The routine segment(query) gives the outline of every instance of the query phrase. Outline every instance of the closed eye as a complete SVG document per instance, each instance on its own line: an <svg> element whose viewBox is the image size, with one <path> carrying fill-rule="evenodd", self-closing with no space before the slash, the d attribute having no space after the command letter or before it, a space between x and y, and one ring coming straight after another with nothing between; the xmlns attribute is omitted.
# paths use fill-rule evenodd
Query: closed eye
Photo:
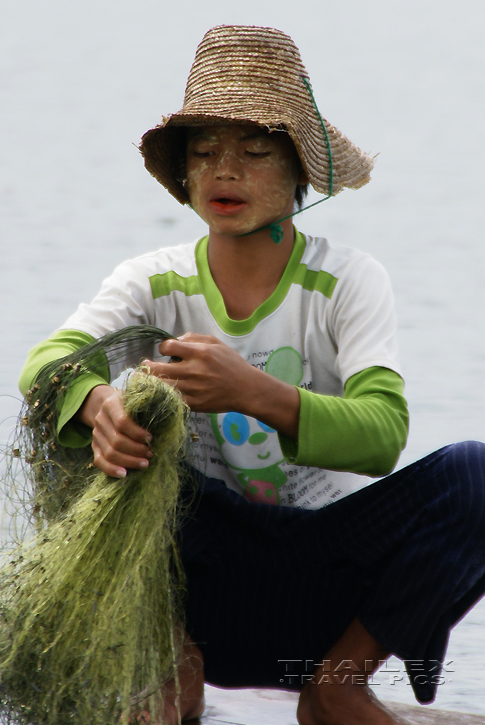
<svg viewBox="0 0 485 725"><path fill-rule="evenodd" d="M270 151L260 152L254 152L247 150L246 149L246 154L251 157L257 158L261 158L269 156L271 153Z"/></svg>

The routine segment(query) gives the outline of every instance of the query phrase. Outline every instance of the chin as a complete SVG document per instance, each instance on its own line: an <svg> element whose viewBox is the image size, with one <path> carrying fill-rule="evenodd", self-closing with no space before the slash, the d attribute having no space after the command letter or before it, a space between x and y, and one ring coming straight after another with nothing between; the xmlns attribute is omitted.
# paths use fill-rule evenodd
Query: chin
<svg viewBox="0 0 485 725"><path fill-rule="evenodd" d="M209 227L211 231L220 235L232 236L236 237L243 236L250 233L259 227L248 224L238 223L229 224L213 223L209 223Z"/></svg>
<svg viewBox="0 0 485 725"><path fill-rule="evenodd" d="M215 224L213 228L215 228L222 230L218 233L223 233L236 236L248 235L268 226L273 222L285 216L285 213L272 215L269 219L268 217L249 220L242 220L238 221L234 219L232 224Z"/></svg>

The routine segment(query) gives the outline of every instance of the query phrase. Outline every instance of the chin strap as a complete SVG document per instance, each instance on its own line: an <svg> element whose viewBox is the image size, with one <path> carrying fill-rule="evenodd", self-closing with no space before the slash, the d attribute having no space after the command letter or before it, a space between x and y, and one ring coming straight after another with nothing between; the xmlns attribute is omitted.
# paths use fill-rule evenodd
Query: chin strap
<svg viewBox="0 0 485 725"><path fill-rule="evenodd" d="M324 122L317 106L311 86L308 78L301 76L304 82L310 95L314 107L318 116L325 138L329 159L329 192L327 196L317 201L284 217L241 236L247 236L268 228L271 238L275 244L280 244L283 239L284 235L283 229L280 223L311 208L329 199L333 194L333 162L331 149L327 131Z"/></svg>

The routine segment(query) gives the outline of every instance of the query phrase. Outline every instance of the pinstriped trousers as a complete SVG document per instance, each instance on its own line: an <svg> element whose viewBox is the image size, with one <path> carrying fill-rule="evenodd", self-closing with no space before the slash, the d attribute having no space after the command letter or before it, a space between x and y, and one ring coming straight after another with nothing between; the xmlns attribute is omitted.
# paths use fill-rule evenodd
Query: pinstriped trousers
<svg viewBox="0 0 485 725"><path fill-rule="evenodd" d="M449 446L321 510L309 511L248 502L221 482L200 476L199 492L181 530L181 552L187 579L186 622L188 632L203 652L207 682L224 687L272 687L300 689L309 677L314 663L318 664L356 616L384 648L404 660L417 701L431 702L436 694L440 665L444 660L450 630L485 592L485 443L467 442Z"/></svg>

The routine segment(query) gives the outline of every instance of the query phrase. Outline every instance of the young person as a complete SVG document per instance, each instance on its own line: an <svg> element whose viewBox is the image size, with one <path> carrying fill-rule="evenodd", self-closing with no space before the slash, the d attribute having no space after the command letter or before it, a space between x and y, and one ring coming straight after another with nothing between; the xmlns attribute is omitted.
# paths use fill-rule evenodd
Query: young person
<svg viewBox="0 0 485 725"><path fill-rule="evenodd" d="M183 109L143 136L141 147L147 168L183 205L189 203L210 228L207 236L195 243L165 248L119 265L90 305L81 305L59 330L31 352L20 383L25 392L43 365L115 329L142 323L158 325L176 337L160 345L160 354L180 361L146 360L151 372L177 386L193 412L198 434L192 461L200 476L200 497L182 532L182 555L187 578L186 622L188 635L181 710L185 720L199 715L203 707L203 681L222 686L290 687L301 691L297 715L300 725L371 723L386 725L399 721L379 704L366 685L368 678L392 652L405 661L417 699L426 703L434 699L450 628L485 591L484 479L485 453L482 444L468 443L448 447L391 476L407 437L407 412L397 354L395 322L390 284L382 267L368 255L299 233L291 224L296 202L302 203L306 183L328 196L368 183L373 161L319 115L299 52L289 36L270 28L222 26L209 30L200 45L188 80ZM128 469L148 467L151 455L148 434L124 414L118 394L105 379L87 372L65 398L59 422L59 441L66 446L93 446L95 464L110 476L124 477ZM167 698L164 713L145 713L146 719L176 721L175 702ZM370 477L386 476L369 486Z"/></svg>

